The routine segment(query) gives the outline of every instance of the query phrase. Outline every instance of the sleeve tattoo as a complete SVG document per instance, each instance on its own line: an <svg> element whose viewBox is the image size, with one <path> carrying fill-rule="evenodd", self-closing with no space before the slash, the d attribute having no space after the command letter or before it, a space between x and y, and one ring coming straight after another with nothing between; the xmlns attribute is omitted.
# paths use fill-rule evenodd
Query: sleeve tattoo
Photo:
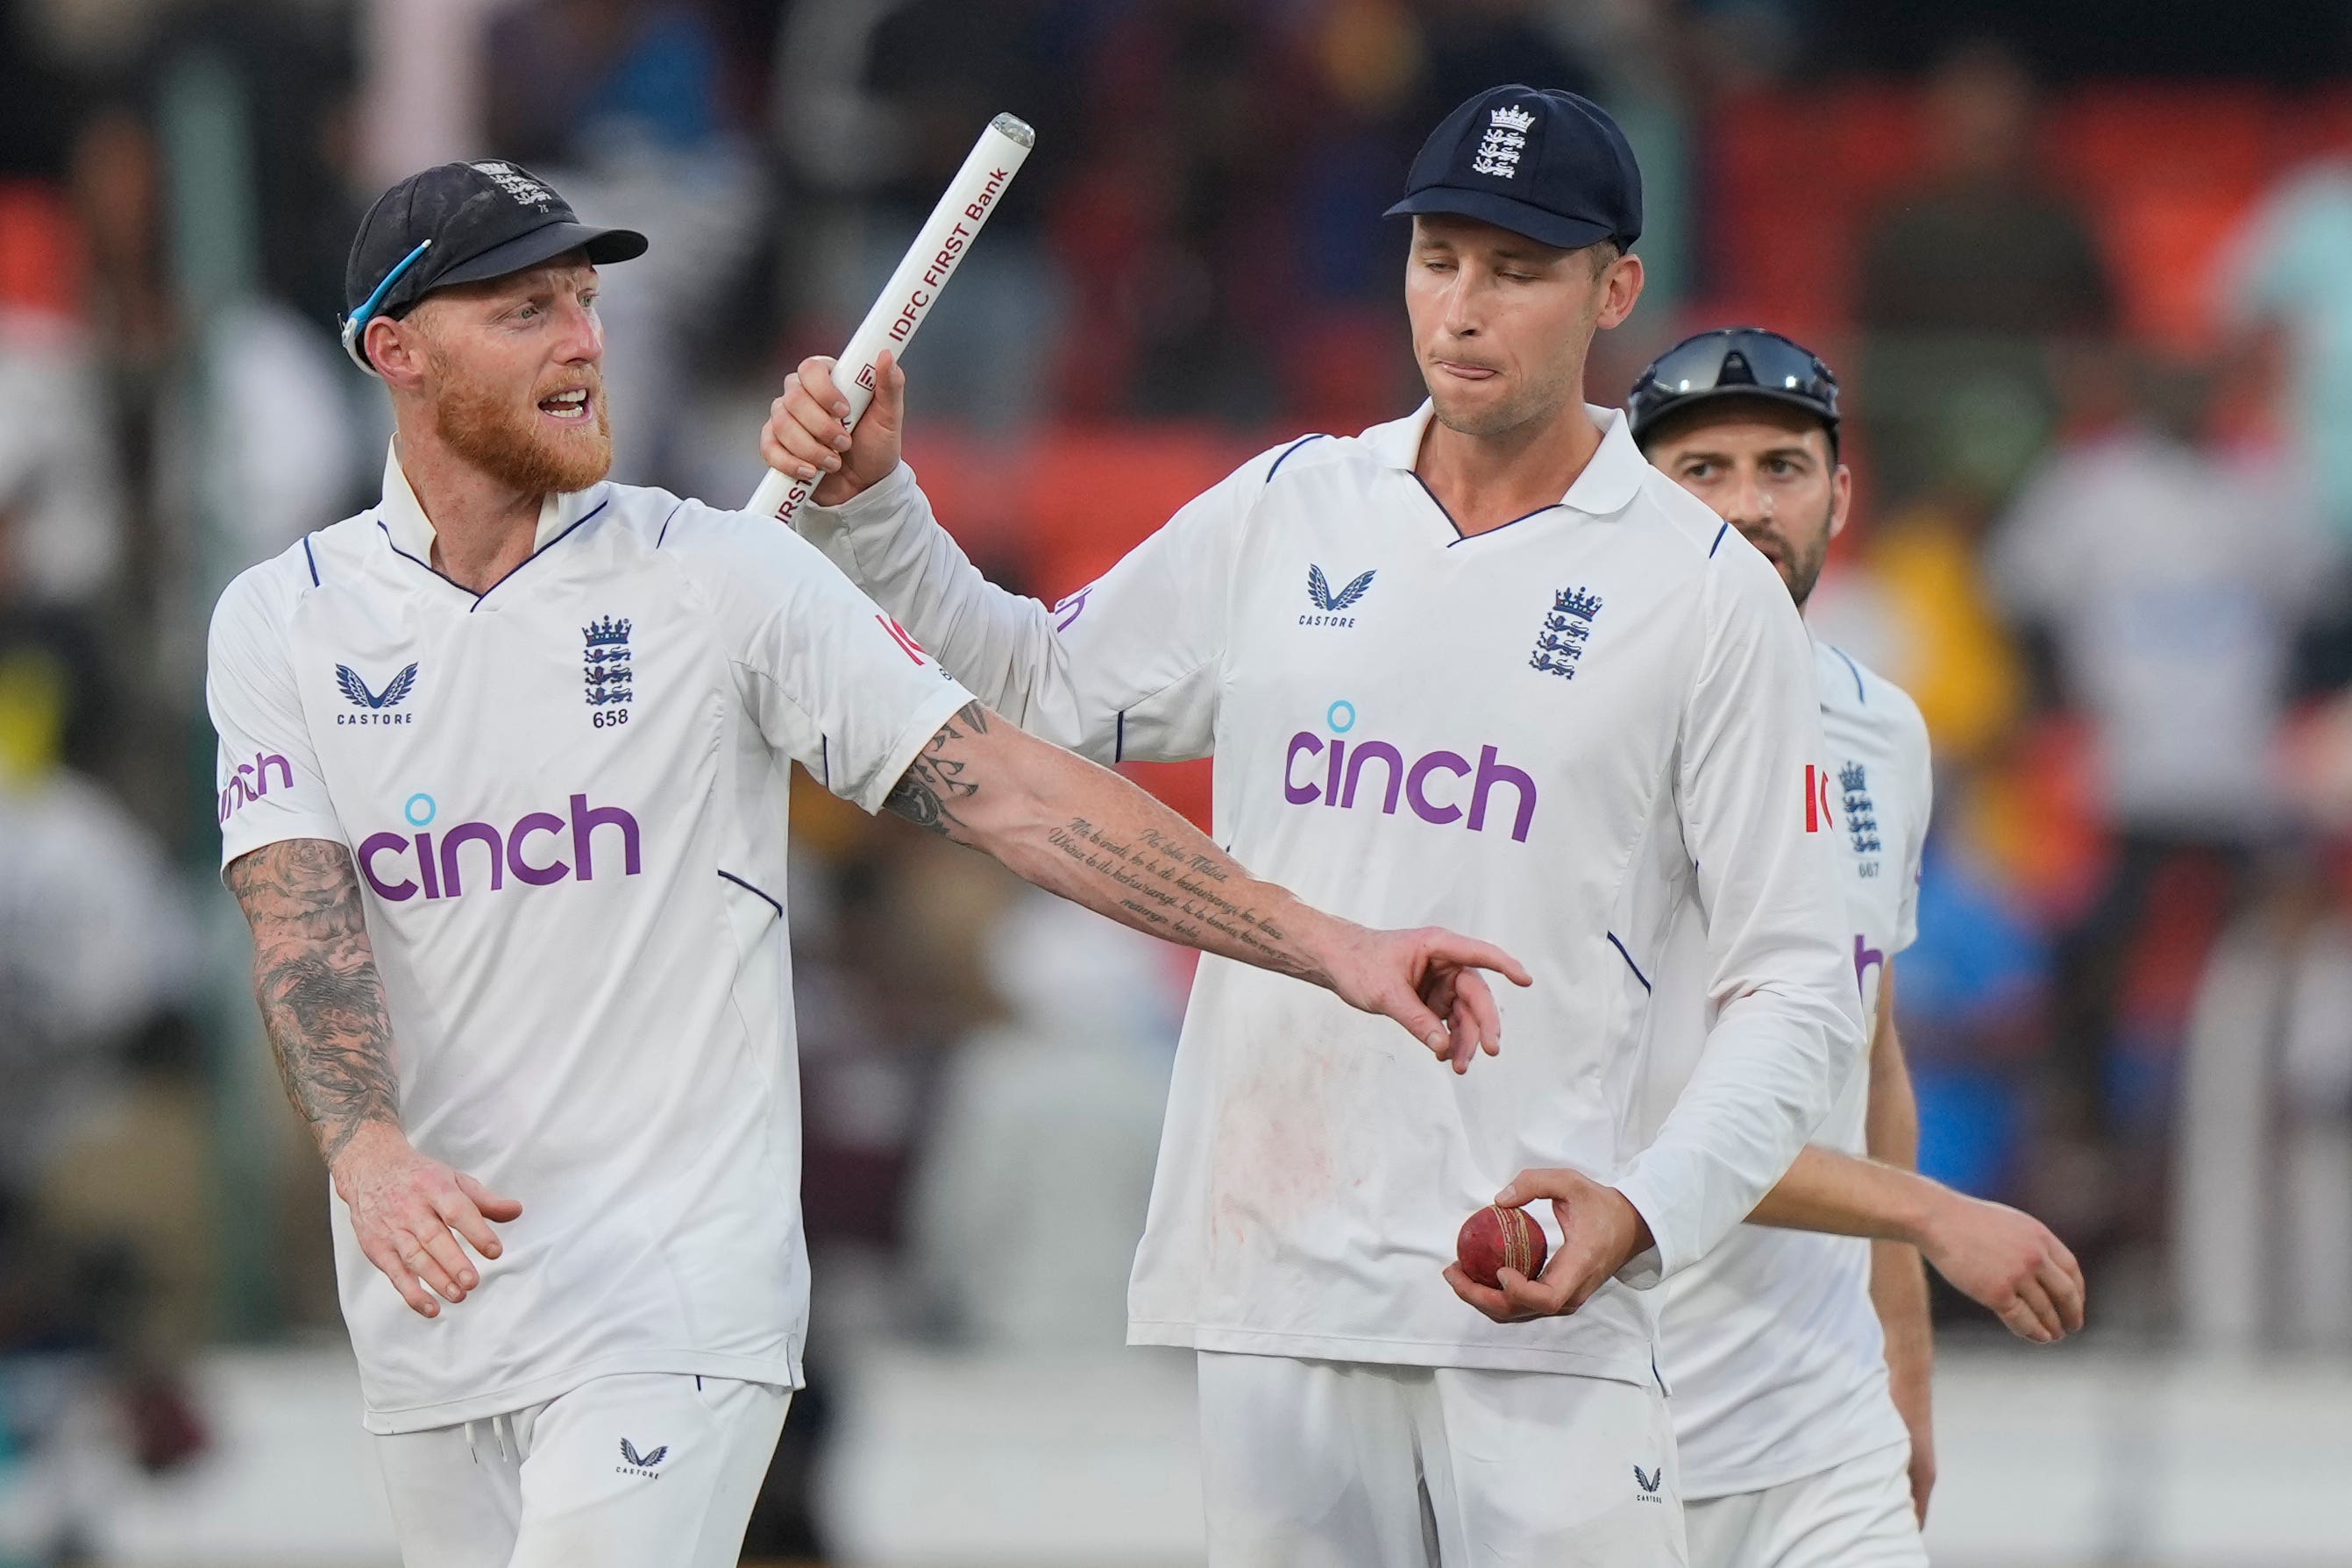
<svg viewBox="0 0 2352 1568"><path fill-rule="evenodd" d="M957 803L977 794L981 785L967 775L968 762L948 755L950 747L966 737L987 734L985 710L977 700L964 705L929 741L885 800L883 808L929 831L964 844L973 841L952 808Z"/></svg>
<svg viewBox="0 0 2352 1568"><path fill-rule="evenodd" d="M331 1165L354 1134L371 1122L398 1125L397 1080L390 1019L363 920L358 880L348 850L327 840L281 841L237 858L227 869L226 881L244 911L254 936L256 996L288 1098L309 1124L325 1160Z"/></svg>

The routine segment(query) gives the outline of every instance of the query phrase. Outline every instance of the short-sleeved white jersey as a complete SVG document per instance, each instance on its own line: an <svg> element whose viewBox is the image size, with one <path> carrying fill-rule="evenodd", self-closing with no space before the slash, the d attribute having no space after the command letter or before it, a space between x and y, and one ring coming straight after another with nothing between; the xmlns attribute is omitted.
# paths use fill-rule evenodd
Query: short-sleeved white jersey
<svg viewBox="0 0 2352 1568"><path fill-rule="evenodd" d="M1504 1051L1457 1078L1391 1024L1298 983L1215 958L1200 967L1178 1055L1151 1205L1130 1288L1130 1338L1233 1353L1651 1377L1654 1316L1643 1286L1706 1251L1770 1186L1822 1118L1861 1045L1828 836L1807 831L1805 774L1820 737L1804 631L1769 563L1640 456L1620 415L1591 410L1602 444L1564 499L1498 530L1465 538L1413 472L1428 409L1353 438L1315 437L1259 456L1198 498L1096 584L1052 610L988 587L940 528L904 469L837 510L803 511L803 526L976 692L1022 725L1101 759L1215 756L1214 834L1240 861L1323 907L1377 926L1440 924L1501 943L1535 972L1531 991L1503 990ZM1649 1220L1658 1242L1572 1318L1498 1326L1457 1300L1442 1278L1461 1221L1521 1168L1560 1165L1618 1185ZM1652 964L1676 911L1696 899L1716 913L1709 991L1724 1004L1707 1069L1646 1149L1633 1124Z"/></svg>
<svg viewBox="0 0 2352 1568"><path fill-rule="evenodd" d="M1699 1262L1666 1284L1662 1347L1686 1498L1706 1498L1757 1490L1825 1470L1906 1436L1888 1395L1882 1331L1869 1291L1872 1244L1861 1239L1743 1224ZM1835 931L1850 956L1849 979L1868 1018L1874 1018L1886 962L1916 939L1917 885L1932 799L1928 736L1918 710L1906 693L1824 642L1813 646L1826 763L1814 803L1839 843L1847 909ZM1694 1068L1707 1030L1705 930L1686 916L1671 935L1658 972L1648 1116L1662 1116ZM1856 1065L1813 1141L1850 1155L1865 1153L1867 1062Z"/></svg>
<svg viewBox="0 0 2352 1568"><path fill-rule="evenodd" d="M547 502L534 555L478 597L431 569L432 530L394 459L380 507L331 527L239 577L222 597L210 635L209 703L217 732L224 863L280 839L331 839L352 852L394 1034L402 1118L415 1146L524 1205L478 1291L430 1321L414 1314L359 1252L342 1204L331 1202L342 1307L358 1358L371 1430L438 1427L523 1406L606 1373L677 1372L796 1385L808 1287L798 1196L801 1139L784 904L788 763L796 759L835 791L874 810L918 751L968 696L814 549L768 521L611 483Z"/></svg>

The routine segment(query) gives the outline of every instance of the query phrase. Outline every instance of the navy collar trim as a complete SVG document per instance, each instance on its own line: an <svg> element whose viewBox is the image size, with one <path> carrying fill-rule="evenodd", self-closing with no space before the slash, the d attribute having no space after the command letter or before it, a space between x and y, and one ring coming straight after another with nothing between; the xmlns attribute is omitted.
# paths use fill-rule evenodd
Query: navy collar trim
<svg viewBox="0 0 2352 1568"><path fill-rule="evenodd" d="M1473 539L1486 538L1552 510L1564 508L1569 504L1564 501L1547 504L1498 525L1494 528L1474 535L1465 532L1426 481L1416 470L1408 468L1407 472L1422 488L1457 537L1444 547L1449 549Z"/></svg>
<svg viewBox="0 0 2352 1568"><path fill-rule="evenodd" d="M422 569L474 601L469 613L493 592L582 527L603 513L610 504L609 486L605 497L569 526L533 550L531 554L478 594L399 546L381 515L377 518L377 525L393 553Z"/></svg>

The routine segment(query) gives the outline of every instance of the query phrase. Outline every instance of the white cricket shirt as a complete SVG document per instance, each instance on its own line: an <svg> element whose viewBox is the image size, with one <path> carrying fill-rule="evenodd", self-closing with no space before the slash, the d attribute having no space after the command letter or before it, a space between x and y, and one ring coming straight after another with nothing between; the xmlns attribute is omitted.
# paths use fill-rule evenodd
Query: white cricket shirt
<svg viewBox="0 0 2352 1568"><path fill-rule="evenodd" d="M1861 1052L1861 1026L1840 925L1831 839L1806 831L1804 777L1820 738L1804 629L1768 562L1641 457L1620 414L1591 410L1605 439L1566 497L1503 528L1465 538L1413 473L1428 410L1352 438L1313 437L1259 456L1192 503L1103 579L1053 610L989 587L940 528L904 468L836 511L803 511L803 525L982 697L1022 725L1097 758L1215 757L1214 834L1243 862L1321 907L1376 926L1440 924L1502 944L1533 969L1532 991L1504 985L1505 1049L1459 1079L1396 1026L1297 982L1217 958L1201 964L1179 1050L1150 1214L1130 1283L1130 1339L1227 1352L1651 1377L1654 1310L1635 1288L1689 1263L1739 1220L1791 1161ZM1659 1242L1572 1318L1498 1326L1459 1301L1442 1279L1460 1222L1522 1167L1572 1166L1623 1188ZM1676 911L1696 898L1715 913L1710 992L1725 1005L1702 1072L1646 1150L1633 1125L1653 964Z"/></svg>
<svg viewBox="0 0 2352 1568"><path fill-rule="evenodd" d="M219 737L223 862L286 838L331 839L353 852L394 1033L403 1121L415 1147L524 1204L477 1292L429 1321L413 1313L358 1249L342 1204L331 1202L342 1307L359 1360L369 1429L385 1433L441 1426L523 1407L607 1373L677 1372L797 1385L808 1279L798 1199L801 1134L784 909L788 762L797 759L835 791L874 810L923 744L968 697L812 549L769 521L610 483L548 500L531 558L478 598L430 569L431 529L394 459L380 507L317 533L231 584L212 623L208 700Z"/></svg>
<svg viewBox="0 0 2352 1568"><path fill-rule="evenodd" d="M1906 1437L1889 1394L1882 1330L1870 1293L1870 1241L1742 1224L1700 1261L1666 1285L1662 1351L1686 1499L1750 1492L1821 1472ZM1846 909L1834 932L1848 952L1848 984L1874 1019L1885 964L1915 940L1917 884L1932 798L1928 737L1918 709L1903 691L1824 642L1812 651L1826 761L1813 809L1831 824L1840 850ZM1685 917L1672 935L1657 975L1651 1113L1662 1115L1695 1067L1707 1032L1706 944L1699 922ZM1866 1061L1853 1069L1813 1142L1853 1155L1865 1154Z"/></svg>

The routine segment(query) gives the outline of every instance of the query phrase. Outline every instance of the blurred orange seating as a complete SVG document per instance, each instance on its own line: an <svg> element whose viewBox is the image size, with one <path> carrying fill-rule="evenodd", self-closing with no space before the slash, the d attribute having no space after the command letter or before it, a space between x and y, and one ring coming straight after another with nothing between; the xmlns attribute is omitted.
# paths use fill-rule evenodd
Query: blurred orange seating
<svg viewBox="0 0 2352 1568"><path fill-rule="evenodd" d="M1189 501L1211 487L1267 443L1213 429L1180 426L1056 426L1041 433L1029 447L1024 487L1025 532L1042 592L1049 600L1091 582Z"/></svg>
<svg viewBox="0 0 2352 1568"><path fill-rule="evenodd" d="M2047 104L2041 142L2042 165L2056 184L2084 203L2117 282L2127 331L2179 351L2210 346L2212 268L2219 249L2258 196L2301 161L2352 152L2352 95L2335 89L2294 95L2235 84L2099 83L2053 94ZM1860 82L1820 89L1738 93L1713 105L1702 143L1700 180L1707 250L1704 314L1827 329L1852 319L1858 253L1870 219L1919 172L1923 155L1917 89L1910 83Z"/></svg>
<svg viewBox="0 0 2352 1568"><path fill-rule="evenodd" d="M2096 227L2116 278L2125 329L2135 337L2182 354L2210 349L2215 321L2214 279L2221 251L2256 199L2257 192L2231 188L2151 188L2131 190L2103 204L2096 214Z"/></svg>
<svg viewBox="0 0 2352 1568"><path fill-rule="evenodd" d="M1031 570L1034 554L1029 547L1024 505L1029 466L1025 440L988 434L920 418L906 441L905 458L914 469L939 520L986 570Z"/></svg>
<svg viewBox="0 0 2352 1568"><path fill-rule="evenodd" d="M0 306L67 317L78 315L82 303L85 259L79 226L64 195L49 184L35 181L0 181Z"/></svg>
<svg viewBox="0 0 2352 1568"><path fill-rule="evenodd" d="M2217 84L2147 86L2120 85L2086 86L2051 100L2041 137L2044 166L2060 183L2095 203L2118 191L2154 185L2248 191L2260 187L2273 171L2272 124L2281 107L2278 98L2257 88Z"/></svg>
<svg viewBox="0 0 2352 1568"><path fill-rule="evenodd" d="M936 425L908 443L908 456L939 515L966 549L988 567L1013 566L1029 578L1022 586L1049 603L1095 580L1194 497L1274 442L1216 429L1181 426L1054 426L1017 444ZM1206 759L1181 763L1127 763L1120 770L1206 831L1211 822L1213 774Z"/></svg>

